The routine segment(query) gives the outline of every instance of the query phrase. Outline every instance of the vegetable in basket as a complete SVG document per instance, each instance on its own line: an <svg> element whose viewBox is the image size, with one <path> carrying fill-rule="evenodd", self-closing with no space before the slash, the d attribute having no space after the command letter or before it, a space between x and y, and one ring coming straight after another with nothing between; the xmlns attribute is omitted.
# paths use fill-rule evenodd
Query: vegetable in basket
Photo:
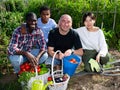
<svg viewBox="0 0 120 90"><path fill-rule="evenodd" d="M18 83L19 81L20 83L23 82L27 84L27 83L30 79L30 78L35 76L35 73L28 72L25 72L21 73L21 75L19 75Z"/></svg>

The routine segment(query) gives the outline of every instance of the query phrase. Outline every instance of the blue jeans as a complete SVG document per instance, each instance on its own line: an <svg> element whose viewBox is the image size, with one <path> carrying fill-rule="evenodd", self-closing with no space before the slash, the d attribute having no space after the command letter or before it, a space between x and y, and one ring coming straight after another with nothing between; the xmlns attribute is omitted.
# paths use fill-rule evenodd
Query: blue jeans
<svg viewBox="0 0 120 90"><path fill-rule="evenodd" d="M8 57L11 62L11 63L14 68L15 73L18 73L20 70L20 65L29 60L24 56L20 55L11 55ZM46 53L44 53L41 57L39 61L39 64L45 62L45 61L48 57L47 51ZM31 55L32 54L35 56L37 56L39 52L39 49L34 49L31 51Z"/></svg>
<svg viewBox="0 0 120 90"><path fill-rule="evenodd" d="M49 56L48 56L47 60L45 62L46 65L51 65L52 63L52 61L53 57ZM54 59L54 65L60 65L61 60L58 59Z"/></svg>

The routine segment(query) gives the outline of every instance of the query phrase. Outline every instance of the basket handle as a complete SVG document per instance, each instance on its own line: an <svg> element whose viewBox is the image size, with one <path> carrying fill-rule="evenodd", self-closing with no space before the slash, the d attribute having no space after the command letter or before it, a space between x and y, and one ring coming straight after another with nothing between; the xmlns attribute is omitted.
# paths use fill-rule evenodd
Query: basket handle
<svg viewBox="0 0 120 90"><path fill-rule="evenodd" d="M53 72L54 66L54 60L57 53L61 53L60 49L59 51L58 49L54 54L52 59L51 72L52 77L54 82L55 82L53 75L54 75L54 70ZM57 71L61 71L62 73L60 74L63 74L63 61L62 59L62 63L61 67L62 65L61 70L57 70Z"/></svg>
<svg viewBox="0 0 120 90"><path fill-rule="evenodd" d="M37 66L35 66L35 72L37 78L38 75Z"/></svg>

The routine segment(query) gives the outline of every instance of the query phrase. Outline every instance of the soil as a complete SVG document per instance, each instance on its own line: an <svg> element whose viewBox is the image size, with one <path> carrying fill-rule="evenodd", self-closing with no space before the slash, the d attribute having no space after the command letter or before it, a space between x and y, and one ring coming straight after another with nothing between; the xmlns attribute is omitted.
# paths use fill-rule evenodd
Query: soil
<svg viewBox="0 0 120 90"><path fill-rule="evenodd" d="M120 90L120 80L119 76L114 77L106 76L99 75L95 74L97 75L87 75L79 77L73 77L71 78L69 83L68 88L67 90Z"/></svg>
<svg viewBox="0 0 120 90"><path fill-rule="evenodd" d="M77 76L73 76L69 79L71 80L69 81L67 90L120 90L120 76L106 76L98 74L86 74L88 75ZM6 75L2 78L0 79L0 83L5 84L16 80L17 78L15 74L9 74L11 75ZM118 50L111 50L113 49L109 50L109 51L111 55L115 60L119 60L120 58L120 52L116 51Z"/></svg>
<svg viewBox="0 0 120 90"><path fill-rule="evenodd" d="M69 80L68 89L66 90L120 90L120 76L106 76L98 74L86 74L88 75L79 76L75 76L71 77L70 82ZM119 52L116 50L110 49L112 50L109 50L110 55L111 53L111 58L115 58L113 59L118 60L120 59L120 52Z"/></svg>

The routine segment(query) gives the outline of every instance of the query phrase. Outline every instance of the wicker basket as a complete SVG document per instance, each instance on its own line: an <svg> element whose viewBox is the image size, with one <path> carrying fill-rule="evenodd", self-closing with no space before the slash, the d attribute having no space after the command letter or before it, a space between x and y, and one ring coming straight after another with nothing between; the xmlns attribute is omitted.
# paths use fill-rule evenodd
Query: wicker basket
<svg viewBox="0 0 120 90"><path fill-rule="evenodd" d="M54 59L57 53L62 52L59 50L57 50L54 55L52 60L51 71L51 75L53 79L53 85L49 85L48 88L49 86L49 90L66 90L67 88L68 82L70 78L70 76L66 74L67 78L65 81L57 83L55 81L55 77L62 77L64 75L63 72L63 61L62 59L61 70L59 70L53 71L54 63Z"/></svg>

